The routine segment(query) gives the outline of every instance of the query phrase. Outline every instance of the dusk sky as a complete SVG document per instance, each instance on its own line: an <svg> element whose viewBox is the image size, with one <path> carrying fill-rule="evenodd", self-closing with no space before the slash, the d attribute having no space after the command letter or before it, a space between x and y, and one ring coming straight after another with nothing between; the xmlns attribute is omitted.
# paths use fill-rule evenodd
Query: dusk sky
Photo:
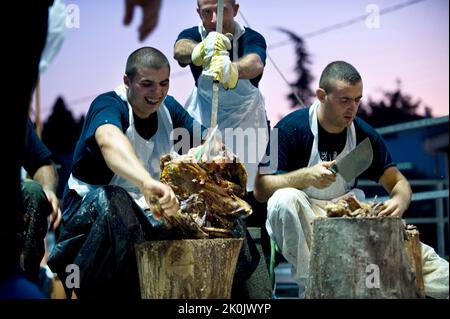
<svg viewBox="0 0 450 319"><path fill-rule="evenodd" d="M261 33L265 38L269 48L268 53L289 82L296 80L294 48L285 34L276 29L280 27L291 30L304 38L312 62L311 69L315 79L311 88L316 89L321 70L331 61L344 60L352 64L360 71L364 85L363 99L368 100L369 96L376 100L380 97L380 92L396 88L397 79L401 79L403 92L431 107L434 116L448 115L449 91L449 0L412 1L408 0L320 0L316 1L296 0L273 1L263 0L238 0L240 10L252 28ZM142 46L154 46L167 55L171 64L172 75L169 92L183 105L191 90L194 82L188 68L182 69L173 58L173 45L181 30L198 24L200 20L196 12L196 0L163 0L158 27L144 42L139 42L137 29L142 15L137 11L132 26L123 27L124 0L89 0L69 1L64 3L76 5L80 13L79 28L66 29L65 39L60 51L48 68L41 76L41 112L43 119L47 118L57 97L62 96L76 118L86 113L90 103L97 95L113 89L122 82L126 59L131 52ZM287 98L289 87L275 69L274 65L268 60L260 87L266 99L266 109L273 126L284 115L292 111ZM314 34L313 32L369 14L375 16L377 9L382 13L378 19L361 19L347 26ZM246 25L239 13L236 20ZM383 14L383 10L398 7Z"/></svg>

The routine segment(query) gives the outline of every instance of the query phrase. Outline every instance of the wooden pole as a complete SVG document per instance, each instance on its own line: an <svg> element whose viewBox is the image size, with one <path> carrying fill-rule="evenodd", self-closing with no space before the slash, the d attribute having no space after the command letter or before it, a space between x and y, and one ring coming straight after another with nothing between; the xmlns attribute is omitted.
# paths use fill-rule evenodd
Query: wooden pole
<svg viewBox="0 0 450 319"><path fill-rule="evenodd" d="M41 133L42 135L41 128L41 123L40 108L40 81L39 76L36 83L35 93L36 105L35 114L36 112L35 117L36 132L39 138L41 138Z"/></svg>
<svg viewBox="0 0 450 319"><path fill-rule="evenodd" d="M218 102L219 88L219 81L215 80L214 79L213 86L212 105L211 116L211 120L210 127L213 128L217 125ZM223 4L224 6L223 0L218 0L217 3L216 27L216 32L222 33L223 27Z"/></svg>

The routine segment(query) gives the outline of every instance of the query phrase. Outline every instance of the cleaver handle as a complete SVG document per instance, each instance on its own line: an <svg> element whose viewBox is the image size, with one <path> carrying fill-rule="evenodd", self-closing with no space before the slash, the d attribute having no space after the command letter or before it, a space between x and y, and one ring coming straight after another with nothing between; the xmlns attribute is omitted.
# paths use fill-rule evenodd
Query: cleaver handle
<svg viewBox="0 0 450 319"><path fill-rule="evenodd" d="M333 165L333 166L328 169L335 174L339 173L338 172L338 168L336 164Z"/></svg>

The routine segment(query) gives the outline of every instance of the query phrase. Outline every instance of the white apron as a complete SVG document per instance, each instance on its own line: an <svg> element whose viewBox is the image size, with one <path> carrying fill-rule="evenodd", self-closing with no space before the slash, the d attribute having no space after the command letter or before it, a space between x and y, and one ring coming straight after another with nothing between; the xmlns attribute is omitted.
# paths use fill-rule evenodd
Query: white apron
<svg viewBox="0 0 450 319"><path fill-rule="evenodd" d="M341 175L337 174L335 182L326 188L320 189L311 186L303 190L310 198L322 200L331 200L341 196L350 191L355 181L353 180L347 183ZM316 100L311 106L309 112L309 124L314 137L310 158L309 157L308 168L322 162L318 150L319 141L317 112L320 106L320 101ZM356 147L356 135L353 121L347 132L347 137L345 146L335 159L337 160L343 157Z"/></svg>
<svg viewBox="0 0 450 319"><path fill-rule="evenodd" d="M249 80L245 79L238 79L237 86L233 89L225 90L220 84L219 89L219 104L217 118L218 125L224 144L238 156L245 166L248 175L247 190L252 192L255 177L257 172L258 164L264 156L268 140L268 130L264 98L259 89L253 86ZM206 127L210 127L213 86L213 79L202 75L198 78L198 87L194 86L193 90L185 105L186 110L199 122ZM236 22L236 29L233 40L233 53L234 61L238 60L238 40L246 30ZM202 24L199 24L199 32L204 40L207 33Z"/></svg>
<svg viewBox="0 0 450 319"><path fill-rule="evenodd" d="M170 137L170 133L173 129L173 126L169 111L163 102L157 110L158 129L154 135L148 141L141 137L136 130L134 123L134 118L132 108L127 99L125 86L123 84L114 90L122 99L123 101L127 102L129 113L129 126L125 133L133 147L141 163L145 166L153 179L160 180L160 156L171 152L172 148ZM147 203L137 187L118 175L114 175L109 184L120 186L126 190L140 207L144 210L148 208ZM68 183L69 188L75 190L79 196L84 197L88 192L96 189L103 185L91 185L81 181L71 174Z"/></svg>

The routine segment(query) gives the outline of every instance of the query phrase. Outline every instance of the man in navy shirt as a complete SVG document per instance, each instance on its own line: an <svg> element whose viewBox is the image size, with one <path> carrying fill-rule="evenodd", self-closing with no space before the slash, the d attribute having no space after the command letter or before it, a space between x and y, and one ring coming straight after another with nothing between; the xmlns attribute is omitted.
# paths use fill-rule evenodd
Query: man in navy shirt
<svg viewBox="0 0 450 319"><path fill-rule="evenodd" d="M161 156L172 151L172 141L170 135L175 128L185 128L191 137L196 134L193 120L177 101L168 95L170 66L166 57L157 49L145 47L137 50L128 57L125 74L123 78L124 83L113 91L102 94L93 101L87 114L81 134L75 150L71 173L63 197L63 226L57 244L49 259L49 266L64 279L67 264L76 264L80 269L80 285L65 288L74 288L79 298L95 298L111 296L129 298L139 298L139 284L134 249L134 244L145 239L154 238L157 224L151 224L143 212L150 204L150 197L156 195L165 215L173 216L180 206L172 189L159 181ZM200 136L200 126L197 122L198 134Z"/></svg>
<svg viewBox="0 0 450 319"><path fill-rule="evenodd" d="M278 138L271 140L278 148L275 154L270 154L270 161L260 165L260 170L255 183L255 197L261 201L268 201L268 213L266 228L288 262L292 265L294 278L302 289L304 288L309 269L311 234L312 221L319 216L326 216L324 206L329 201L352 193L361 200L365 197L363 192L354 188L356 181L346 182L339 174L335 174L329 170L335 161L347 154L366 138L370 139L373 149L373 162L359 177L379 182L391 196L382 205L380 216L394 216L401 217L410 204L412 192L409 183L397 168L382 138L373 128L356 116L363 90L361 75L353 66L343 61L336 61L329 64L322 73L316 94L318 99L310 108L293 112L281 120L274 128L278 134ZM425 295L435 298L448 298L448 262L438 256L431 247L422 243ZM299 296L302 297L304 291L299 290Z"/></svg>
<svg viewBox="0 0 450 319"><path fill-rule="evenodd" d="M268 201L268 214L266 225L269 234L276 242L286 260L293 266L294 276L299 285L304 286L308 271L310 248L311 221L318 216L326 216L323 206L325 202L347 194L354 188L355 180L348 183L338 174L329 171L335 160L349 153L354 147L368 136L374 150L373 161L369 168L363 173L364 177L381 183L390 195L390 199L384 202L381 215L390 216L402 216L409 205L411 197L411 190L408 182L396 167L382 138L375 130L356 116L363 90L361 75L353 66L343 61L336 61L328 65L322 73L316 94L318 99L310 108L298 110L286 116L274 128L278 134L278 140L272 139L270 143L277 143L278 151L270 157L273 167L261 166L255 184L255 198L261 201ZM354 190L356 196L361 194Z"/></svg>

